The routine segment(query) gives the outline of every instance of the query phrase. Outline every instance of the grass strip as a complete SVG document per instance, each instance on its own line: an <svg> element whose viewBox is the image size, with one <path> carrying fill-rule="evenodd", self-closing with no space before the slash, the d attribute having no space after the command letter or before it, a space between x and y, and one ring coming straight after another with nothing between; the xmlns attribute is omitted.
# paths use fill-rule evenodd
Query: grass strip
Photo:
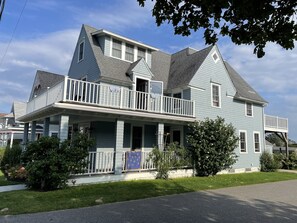
<svg viewBox="0 0 297 223"><path fill-rule="evenodd" d="M106 183L96 184L73 187L65 188L67 189L47 192L39 192L30 190L6 192L0 193L0 210L8 207L8 211L0 212L0 215L5 215L29 213L48 211L83 207L116 202L140 199L159 196L177 194L202 190L213 189L271 182L297 179L297 174L287 173L276 172L272 173L249 173L239 174L219 175L211 177L201 177L183 178L167 180L146 180Z"/></svg>

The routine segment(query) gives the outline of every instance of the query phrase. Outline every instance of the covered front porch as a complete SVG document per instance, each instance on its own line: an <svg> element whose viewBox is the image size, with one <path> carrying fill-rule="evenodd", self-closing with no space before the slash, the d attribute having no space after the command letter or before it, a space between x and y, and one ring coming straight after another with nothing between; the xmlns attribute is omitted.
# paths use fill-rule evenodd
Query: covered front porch
<svg viewBox="0 0 297 223"><path fill-rule="evenodd" d="M90 150L87 158L88 162L88 167L78 176L89 176L109 174L120 175L129 172L134 172L151 171L155 169L152 160L148 159L150 151L155 147L163 150L165 145L169 143L176 142L182 145L185 143L185 136L188 123L195 121L195 117L187 118L185 117L181 118L174 116L162 114L149 114L145 117L138 111L120 114L111 109L106 108L103 110L99 107L92 108L87 105L76 105L65 103L59 103L53 106L29 114L21 119L25 122L24 137L25 141L36 140L32 138L28 138L28 126L31 125L31 129L34 133L37 125L43 124L43 136L50 136L50 126L56 125L58 130L57 136L62 140L71 139L73 132L80 132L88 134L90 138L95 139L95 145Z"/></svg>

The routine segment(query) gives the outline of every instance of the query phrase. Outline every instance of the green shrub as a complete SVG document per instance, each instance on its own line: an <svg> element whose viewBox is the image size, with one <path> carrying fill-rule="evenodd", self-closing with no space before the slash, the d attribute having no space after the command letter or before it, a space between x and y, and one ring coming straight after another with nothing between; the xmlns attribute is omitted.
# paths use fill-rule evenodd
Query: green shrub
<svg viewBox="0 0 297 223"><path fill-rule="evenodd" d="M18 144L14 144L11 149L9 145L8 145L5 150L0 164L1 171L2 171L6 178L9 178L8 174L8 170L11 168L22 165L21 164L21 158L22 150L20 145Z"/></svg>
<svg viewBox="0 0 297 223"><path fill-rule="evenodd" d="M290 152L289 157L285 157L285 155L282 161L282 168L285 169L291 169L289 170L296 169L297 167L297 152L295 151L291 153Z"/></svg>
<svg viewBox="0 0 297 223"><path fill-rule="evenodd" d="M188 147L191 153L193 165L198 176L205 176L214 175L223 170L231 167L236 161L237 156L234 151L237 148L238 140L235 129L231 124L225 124L224 119L219 117L215 120L207 119L204 121L200 121L189 125L189 134L187 135L187 139Z"/></svg>
<svg viewBox="0 0 297 223"><path fill-rule="evenodd" d="M279 161L275 160L274 159L273 155L267 151L263 151L261 155L260 156L260 170L263 172L275 172L280 166Z"/></svg>
<svg viewBox="0 0 297 223"><path fill-rule="evenodd" d="M276 164L278 169L279 169L283 168L284 164L283 163L284 159L286 158L284 154L280 153L273 153L273 157L274 161Z"/></svg>
<svg viewBox="0 0 297 223"><path fill-rule="evenodd" d="M92 141L89 140L86 135L79 134L74 136L73 140L60 143L59 139L55 137L42 137L37 141L29 143L26 150L23 155L23 159L28 176L26 183L29 188L46 191L66 187L68 179L70 178L71 173L77 173L87 166L86 158L88 154L88 148L92 145Z"/></svg>
<svg viewBox="0 0 297 223"><path fill-rule="evenodd" d="M189 161L186 149L183 147L175 143L173 143L168 145L165 149L165 151L160 150L159 148L155 147L150 154L148 159L153 161L154 164L157 170L156 180L157 179L168 179L169 175L169 173L168 173L170 169L188 166L190 162Z"/></svg>

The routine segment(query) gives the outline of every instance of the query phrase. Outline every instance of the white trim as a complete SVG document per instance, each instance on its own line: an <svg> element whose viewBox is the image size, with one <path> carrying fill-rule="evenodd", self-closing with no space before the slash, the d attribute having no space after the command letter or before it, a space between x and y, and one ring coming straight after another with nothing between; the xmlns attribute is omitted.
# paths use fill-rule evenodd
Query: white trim
<svg viewBox="0 0 297 223"><path fill-rule="evenodd" d="M222 85L218 84L211 82L211 106L215 108L221 108L221 86ZM219 106L215 106L213 103L213 86L218 86L219 96Z"/></svg>
<svg viewBox="0 0 297 223"><path fill-rule="evenodd" d="M85 40L84 39L78 44L78 48L77 63L78 63L84 60L85 50ZM80 51L81 53L80 48L81 44L83 44L83 46L82 59L78 58L80 57Z"/></svg>
<svg viewBox="0 0 297 223"><path fill-rule="evenodd" d="M247 131L245 130L239 130L239 153L242 154L247 154L248 153L247 140ZM246 151L244 152L241 151L241 146L240 133L245 133L245 147Z"/></svg>
<svg viewBox="0 0 297 223"><path fill-rule="evenodd" d="M191 90L192 89L200 91L205 91L207 89L196 87L190 85L188 86Z"/></svg>
<svg viewBox="0 0 297 223"><path fill-rule="evenodd" d="M245 102L245 116L248 117L255 117L252 115L254 114L253 107L253 103L249 102ZM247 110L247 104L250 104L251 106L251 113L253 114L250 115L248 115Z"/></svg>
<svg viewBox="0 0 297 223"><path fill-rule="evenodd" d="M259 131L253 131L253 147L254 153L262 153L261 152L261 135ZM258 141L259 145L259 151L257 152L255 150L255 134L258 134L259 136L259 143Z"/></svg>
<svg viewBox="0 0 297 223"><path fill-rule="evenodd" d="M111 36L111 38L115 37L123 40L126 42L139 46L150 49L153 51L157 51L160 50L156 48L139 42L119 35L103 29L96 31L90 34L95 35L106 34Z"/></svg>
<svg viewBox="0 0 297 223"><path fill-rule="evenodd" d="M214 51L211 55L212 58L215 63L217 63L220 59L219 55L218 55L217 51ZM215 60L214 55L218 56L217 57Z"/></svg>

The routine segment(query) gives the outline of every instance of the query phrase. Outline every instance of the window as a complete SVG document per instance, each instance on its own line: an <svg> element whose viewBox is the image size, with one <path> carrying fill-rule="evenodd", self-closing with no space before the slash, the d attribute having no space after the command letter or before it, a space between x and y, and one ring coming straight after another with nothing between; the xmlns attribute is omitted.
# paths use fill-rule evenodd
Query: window
<svg viewBox="0 0 297 223"><path fill-rule="evenodd" d="M248 103L247 101L246 106L246 116L248 116L252 117L253 115L253 110L252 103Z"/></svg>
<svg viewBox="0 0 297 223"><path fill-rule="evenodd" d="M133 62L134 60L134 46L130 44L127 44L126 42L126 46L125 59L126 60Z"/></svg>
<svg viewBox="0 0 297 223"><path fill-rule="evenodd" d="M214 84L212 84L212 106L215 107L221 107L220 96L220 85Z"/></svg>
<svg viewBox="0 0 297 223"><path fill-rule="evenodd" d="M254 152L256 153L260 153L260 149L261 151L260 146L260 133L258 132L254 132Z"/></svg>
<svg viewBox="0 0 297 223"><path fill-rule="evenodd" d="M239 141L240 151L242 153L247 153L247 144L246 135L246 131L239 131L239 139L240 143Z"/></svg>
<svg viewBox="0 0 297 223"><path fill-rule="evenodd" d="M218 52L214 52L212 55L212 57L215 63L217 63L219 61L219 57L217 53Z"/></svg>
<svg viewBox="0 0 297 223"><path fill-rule="evenodd" d="M145 49L141 48L138 47L138 52L137 59L139 59L144 58L145 60Z"/></svg>
<svg viewBox="0 0 297 223"><path fill-rule="evenodd" d="M118 40L114 39L113 38L112 45L112 56L114 57L121 58L122 50L122 42Z"/></svg>
<svg viewBox="0 0 297 223"><path fill-rule="evenodd" d="M84 42L81 42L79 45L78 61L79 62L84 59Z"/></svg>

